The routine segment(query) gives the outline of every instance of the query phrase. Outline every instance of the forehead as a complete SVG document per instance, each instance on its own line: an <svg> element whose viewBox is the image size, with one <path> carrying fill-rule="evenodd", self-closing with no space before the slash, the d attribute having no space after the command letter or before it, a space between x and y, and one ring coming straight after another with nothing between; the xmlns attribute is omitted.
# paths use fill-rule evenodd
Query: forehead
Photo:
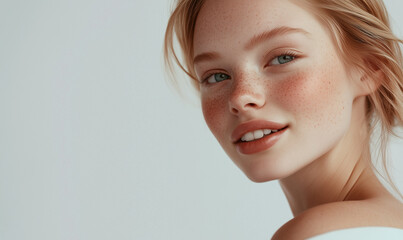
<svg viewBox="0 0 403 240"><path fill-rule="evenodd" d="M323 28L312 14L291 0L206 0L197 18L194 37L194 50L195 54L205 51L214 50L225 47L237 47L233 44L243 45L252 37L268 30L284 26L294 28L300 28L310 32L318 31L318 28Z"/></svg>

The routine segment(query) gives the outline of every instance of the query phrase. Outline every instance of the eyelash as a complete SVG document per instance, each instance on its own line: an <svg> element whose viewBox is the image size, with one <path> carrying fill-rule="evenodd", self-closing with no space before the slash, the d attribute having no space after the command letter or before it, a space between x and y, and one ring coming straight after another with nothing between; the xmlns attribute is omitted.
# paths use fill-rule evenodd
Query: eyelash
<svg viewBox="0 0 403 240"><path fill-rule="evenodd" d="M287 65L287 64L292 62L299 57L299 56L300 55L295 52L291 51L287 51L278 55L277 55L269 60L268 63L270 63L275 59L282 56L290 56L294 58L290 61L286 63L282 64L276 64L279 65ZM229 75L225 73L220 71L216 71L211 73L206 76L208 77L203 78L200 84L214 84L212 83L208 83L208 81L207 80L212 76L216 74L222 73L226 75ZM267 64L264 67L270 66Z"/></svg>

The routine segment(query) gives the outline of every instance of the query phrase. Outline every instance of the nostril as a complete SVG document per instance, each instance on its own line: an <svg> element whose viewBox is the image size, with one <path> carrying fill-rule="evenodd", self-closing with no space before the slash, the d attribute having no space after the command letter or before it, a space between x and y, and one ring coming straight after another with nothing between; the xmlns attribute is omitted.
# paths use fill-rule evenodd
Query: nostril
<svg viewBox="0 0 403 240"><path fill-rule="evenodd" d="M231 109L234 114L237 114L239 112L238 109L237 109L233 107Z"/></svg>
<svg viewBox="0 0 403 240"><path fill-rule="evenodd" d="M232 96L232 97L229 101L230 112L237 115L243 112L257 110L264 106L265 104L265 99L263 94L257 94L253 93L255 94L240 94Z"/></svg>
<svg viewBox="0 0 403 240"><path fill-rule="evenodd" d="M253 103L250 103L245 106L253 107L257 107L257 104Z"/></svg>
<svg viewBox="0 0 403 240"><path fill-rule="evenodd" d="M245 104L242 108L241 106L239 110L237 107L232 106L231 109L232 113L237 114L238 114L240 110L244 110L243 111L250 109L248 108L257 108L258 106L257 104L253 103L247 103L249 104Z"/></svg>

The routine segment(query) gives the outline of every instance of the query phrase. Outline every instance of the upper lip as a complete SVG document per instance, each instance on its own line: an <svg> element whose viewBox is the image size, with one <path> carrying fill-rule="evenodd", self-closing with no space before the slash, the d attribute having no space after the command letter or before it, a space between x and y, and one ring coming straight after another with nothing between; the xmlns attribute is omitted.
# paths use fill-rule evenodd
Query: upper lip
<svg viewBox="0 0 403 240"><path fill-rule="evenodd" d="M235 143L239 141L244 134L257 130L267 129L274 130L278 130L287 127L287 125L285 124L279 123L263 120L253 120L246 122L242 123L236 127L231 136L231 140Z"/></svg>

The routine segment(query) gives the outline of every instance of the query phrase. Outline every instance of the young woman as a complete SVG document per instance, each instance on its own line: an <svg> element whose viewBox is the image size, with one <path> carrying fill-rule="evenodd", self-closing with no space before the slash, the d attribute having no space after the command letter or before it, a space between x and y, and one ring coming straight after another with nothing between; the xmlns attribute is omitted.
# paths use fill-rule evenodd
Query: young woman
<svg viewBox="0 0 403 240"><path fill-rule="evenodd" d="M172 66L172 58L187 73L200 93L203 113L208 126L226 153L249 179L257 183L278 179L291 207L294 217L276 232L272 239L304 239L315 236L334 238L323 233L344 229L358 230L363 239L379 234L390 240L393 236L403 239L403 204L391 195L377 179L371 162L370 137L375 124L379 121L381 132L381 143L378 150L384 153L388 135L393 133L393 128L403 125L403 85L402 58L398 40L390 30L387 13L381 0L185 0L178 0L168 24L165 42L165 54L168 66ZM183 54L183 65L178 59L173 46L175 34ZM344 230L328 234L355 234Z"/></svg>

